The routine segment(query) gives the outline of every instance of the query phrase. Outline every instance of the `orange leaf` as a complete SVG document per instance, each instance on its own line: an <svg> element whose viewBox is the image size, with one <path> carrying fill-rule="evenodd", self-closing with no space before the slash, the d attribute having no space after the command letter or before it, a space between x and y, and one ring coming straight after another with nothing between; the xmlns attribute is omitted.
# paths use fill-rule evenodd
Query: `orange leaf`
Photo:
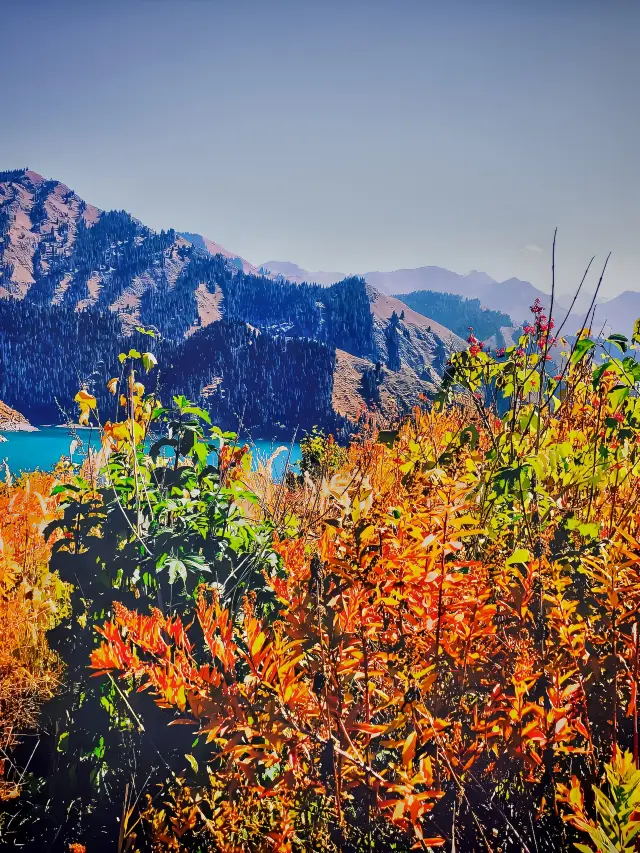
<svg viewBox="0 0 640 853"><path fill-rule="evenodd" d="M409 734L404 743L402 750L402 760L404 767L409 766L415 756L417 739L417 734L415 730Z"/></svg>

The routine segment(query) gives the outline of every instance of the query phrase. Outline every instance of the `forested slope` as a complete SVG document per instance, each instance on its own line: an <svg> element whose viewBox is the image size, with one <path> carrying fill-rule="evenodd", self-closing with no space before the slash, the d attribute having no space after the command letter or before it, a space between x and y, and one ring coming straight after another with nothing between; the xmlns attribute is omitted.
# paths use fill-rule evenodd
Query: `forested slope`
<svg viewBox="0 0 640 853"><path fill-rule="evenodd" d="M27 170L0 173L0 297L0 399L22 411L34 423L58 422L69 408L78 382L98 390L117 367L117 355L125 344L136 346L139 327L155 330L160 368L157 378L162 392L182 388L209 408L218 420L272 431L275 426L339 426L345 413L335 411L333 392L337 348L369 365L351 390L355 396L371 385L369 374L378 363L394 373L405 372L403 408L432 386L442 368L442 355L458 345L446 329L422 331L408 347L411 331L399 328L390 316L377 316L375 305L379 295L358 278L348 278L330 287L294 283L257 274L255 268L210 241L191 235L193 243L173 230L154 232L125 211L103 212L85 202L64 185ZM365 404L376 405L381 393L364 393Z"/></svg>

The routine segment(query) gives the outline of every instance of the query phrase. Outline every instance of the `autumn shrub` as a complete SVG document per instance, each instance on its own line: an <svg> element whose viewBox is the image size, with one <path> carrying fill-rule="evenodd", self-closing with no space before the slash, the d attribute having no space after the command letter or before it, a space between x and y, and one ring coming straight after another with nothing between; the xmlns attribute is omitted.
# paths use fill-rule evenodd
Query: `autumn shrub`
<svg viewBox="0 0 640 853"><path fill-rule="evenodd" d="M564 806L566 781L574 776L590 792L599 784L605 763L624 746L638 764L637 682L638 678L639 537L640 411L637 395L640 369L622 336L612 335L606 345L620 356L608 355L585 331L572 344L554 339L551 323L537 304L519 345L491 355L475 341L451 359L437 404L415 412L397 432L351 444L334 470L316 471L303 483L289 483L261 507L265 518L273 521L277 561L262 566L263 597L274 604L265 612L254 588L236 611L220 589L205 582L194 591L193 607L181 614L114 605L112 616L99 630L104 640L91 656L92 668L150 692L159 706L174 709L180 723L192 722L197 738L160 812L145 812L158 845L177 844L170 828L182 826L182 844L214 850L380 850L447 845L466 850L570 849L580 826Z"/></svg>
<svg viewBox="0 0 640 853"><path fill-rule="evenodd" d="M40 705L58 690L64 664L48 645L47 632L68 614L68 589L56 574L49 572L50 547L42 536L43 527L56 515L56 500L49 495L56 479L50 474L34 473L12 482L10 476L0 487L0 801L19 797L23 780L29 769L28 762L23 766L13 750L23 739L27 740L26 756L32 753L30 742L36 730Z"/></svg>
<svg viewBox="0 0 640 853"><path fill-rule="evenodd" d="M243 509L257 501L238 475L250 466L246 446L238 443L235 435L211 426L208 413L179 396L161 406L154 391L147 393L140 379L154 383L154 355L132 350L121 357L121 373L108 384L114 403L110 421L99 412L96 397L85 387L77 395L81 425L100 430L102 448L71 469L51 490L59 511L41 531L51 550L50 569L71 585L71 615L49 633L49 642L65 664L64 686L44 708L29 797L15 804L12 821L24 827L22 841L37 851L55 837L59 850L72 843L104 844L109 831L121 819L128 801L142 803L143 790L173 779L184 763L184 753L194 736L183 727L167 737L162 713L146 713L143 721L136 692L114 679L94 679L89 667L91 653L98 639L93 627L114 612L114 606L161 607L166 614L188 614L193 607L196 590L205 583L220 593L233 611L239 609L243 596L259 582L256 594L265 612L272 606L263 590L261 568L278 560L272 545L271 526L258 518L249 519Z"/></svg>
<svg viewBox="0 0 640 853"><path fill-rule="evenodd" d="M73 702L66 704L65 767L91 766L91 792L77 792L77 818L65 838L100 845L119 819L118 850L199 850L220 853L421 850L442 847L454 851L636 850L639 742L637 693L640 668L640 366L632 354L640 335L595 340L586 329L570 342L560 337L538 303L517 345L490 354L471 335L468 348L451 356L438 398L415 409L398 429L363 435L343 449L318 436L313 447L332 459L276 486L251 473L247 449L208 424L206 414L181 397L165 408L140 385L139 372L152 364L136 351L123 356L123 375L112 384L122 394L120 419L101 425L108 457L95 482L80 480L58 493L64 507L51 565L79 579L73 600L76 628L67 645ZM87 390L77 398L86 420L96 416L95 397Z"/></svg>
<svg viewBox="0 0 640 853"><path fill-rule="evenodd" d="M326 435L320 430L315 428L311 432L304 436L300 442L301 456L300 468L302 473L318 477L331 475L337 471L346 458L343 448L337 443L332 435Z"/></svg>

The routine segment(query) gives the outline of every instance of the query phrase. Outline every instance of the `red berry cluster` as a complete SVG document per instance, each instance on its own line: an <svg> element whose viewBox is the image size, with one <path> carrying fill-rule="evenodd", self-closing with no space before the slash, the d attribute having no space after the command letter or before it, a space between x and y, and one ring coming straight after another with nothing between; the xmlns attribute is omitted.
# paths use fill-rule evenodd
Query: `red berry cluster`
<svg viewBox="0 0 640 853"><path fill-rule="evenodd" d="M469 351L472 356L476 356L484 347L484 343L480 341L474 336L472 327L468 327L470 334L466 341L470 344Z"/></svg>

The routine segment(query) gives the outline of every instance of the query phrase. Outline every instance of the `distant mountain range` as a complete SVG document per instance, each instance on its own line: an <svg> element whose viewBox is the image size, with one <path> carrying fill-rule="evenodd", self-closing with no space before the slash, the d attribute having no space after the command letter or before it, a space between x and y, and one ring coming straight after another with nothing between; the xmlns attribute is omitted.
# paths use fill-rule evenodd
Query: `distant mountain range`
<svg viewBox="0 0 640 853"><path fill-rule="evenodd" d="M509 315L516 327L531 318L530 307L537 298L548 310L550 303L550 294L540 290L529 282L514 278L499 282L482 272L474 270L464 275L436 266L426 266L413 269L403 269L387 272L369 272L361 274L367 283L384 293L398 295L423 291L456 294L467 299L479 299L484 307ZM609 300L598 299L594 325L599 329L604 324L606 329L630 335L636 318L640 316L640 292L627 291ZM311 272L287 261L267 261L261 265L261 270L298 282L315 282L327 287L345 276L340 272ZM592 295L584 291L577 299L563 330L568 334L573 334L583 326ZM557 325L564 320L571 306L574 294L564 293L556 296L554 311Z"/></svg>
<svg viewBox="0 0 640 853"><path fill-rule="evenodd" d="M154 232L125 211L102 212L59 182L25 169L0 173L0 377L0 398L37 424L56 422L73 413L73 397L81 383L95 390L104 417L112 416L113 404L103 387L116 368L118 352L131 346L148 348L149 342L136 329L144 325L160 333L153 346L160 363L160 375L149 378L165 396L181 391L208 408L219 423L235 427L240 422L262 435L317 424L340 430L364 407L376 406L387 413L413 405L419 393L433 390L450 352L464 343L449 330L353 276L328 286L293 283L265 273L202 235L172 231Z"/></svg>

